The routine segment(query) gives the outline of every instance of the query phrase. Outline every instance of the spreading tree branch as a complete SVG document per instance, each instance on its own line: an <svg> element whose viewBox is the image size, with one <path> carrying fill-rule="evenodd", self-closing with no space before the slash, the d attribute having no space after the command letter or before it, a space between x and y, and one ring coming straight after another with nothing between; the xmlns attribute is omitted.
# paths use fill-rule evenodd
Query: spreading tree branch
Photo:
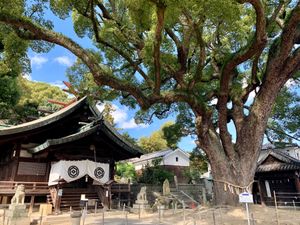
<svg viewBox="0 0 300 225"><path fill-rule="evenodd" d="M228 131L227 126L227 103L229 94L229 90L233 72L238 65L246 61L255 55L259 52L264 48L267 41L266 28L266 22L265 17L264 8L260 0L240 0L239 3L250 3L254 7L256 14L256 28L255 37L253 41L249 45L242 49L238 52L233 54L231 58L225 64L222 71L220 83L220 92L218 101L217 105L218 109L220 134L221 139L224 144L224 149L230 157L235 158L235 152L232 144L231 143L231 136Z"/></svg>
<svg viewBox="0 0 300 225"><path fill-rule="evenodd" d="M165 10L165 6L161 4L157 4L157 8L156 12L157 18L157 23L155 31L154 48L153 55L154 61L154 65L155 83L154 92L155 94L159 94L160 93L161 83L161 72L160 53L160 47L162 40L162 33L164 26L164 20Z"/></svg>
<svg viewBox="0 0 300 225"><path fill-rule="evenodd" d="M111 87L117 90L128 92L132 94L135 97L142 108L150 108L149 102L147 98L139 88L113 76L103 68L94 56L89 52L84 49L79 45L69 38L63 35L47 29L41 27L26 19L20 18L9 14L1 13L0 16L0 22L4 23L18 29L22 30L26 30L31 33L30 37L35 40L42 40L59 45L69 50L86 64L94 76L95 80L98 85L106 85Z"/></svg>

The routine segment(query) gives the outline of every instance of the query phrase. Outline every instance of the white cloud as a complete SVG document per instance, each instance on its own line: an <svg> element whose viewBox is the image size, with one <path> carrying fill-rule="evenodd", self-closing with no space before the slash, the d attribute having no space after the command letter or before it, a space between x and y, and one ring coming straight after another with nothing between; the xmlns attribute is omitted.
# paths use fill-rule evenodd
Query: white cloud
<svg viewBox="0 0 300 225"><path fill-rule="evenodd" d="M67 67L71 66L74 62L75 61L70 58L71 57L65 56L60 56L58 57L57 57L53 60L56 62L64 66L68 66Z"/></svg>
<svg viewBox="0 0 300 225"><path fill-rule="evenodd" d="M125 129L141 128L146 128L149 126L146 124L137 124L134 119L133 117L132 119L131 119L127 121L121 121L123 122L119 124L121 125L120 128Z"/></svg>
<svg viewBox="0 0 300 225"><path fill-rule="evenodd" d="M59 80L57 80L53 82L48 83L51 85L59 87L61 89L62 89L66 88L65 83L64 85L63 81Z"/></svg>
<svg viewBox="0 0 300 225"><path fill-rule="evenodd" d="M31 66L33 66L39 69L40 68L41 68L43 64L47 62L48 60L47 58L40 55L35 55L31 57L30 56Z"/></svg>
<svg viewBox="0 0 300 225"><path fill-rule="evenodd" d="M120 128L124 129L128 129L137 128L139 125L135 123L134 119L133 118L127 121L123 121L122 123L119 124L121 125Z"/></svg>
<svg viewBox="0 0 300 225"><path fill-rule="evenodd" d="M128 115L129 111L127 107L120 107L114 104L112 104L112 106L114 110L112 113L112 115L116 124L118 128L126 129L141 128L145 128L149 126L145 124L137 124L134 119L135 118L128 118ZM98 109L102 112L104 108L104 104L100 104L102 105L97 105Z"/></svg>

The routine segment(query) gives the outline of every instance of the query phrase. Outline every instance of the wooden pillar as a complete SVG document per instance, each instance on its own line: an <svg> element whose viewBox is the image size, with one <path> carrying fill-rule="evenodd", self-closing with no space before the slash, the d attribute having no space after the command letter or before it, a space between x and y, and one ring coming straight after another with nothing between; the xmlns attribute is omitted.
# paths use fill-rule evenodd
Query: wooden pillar
<svg viewBox="0 0 300 225"><path fill-rule="evenodd" d="M265 202L263 189L262 185L262 181L260 180L258 180L258 188L260 195L261 204L264 206L266 206Z"/></svg>
<svg viewBox="0 0 300 225"><path fill-rule="evenodd" d="M3 195L1 204L8 204L8 196L4 196Z"/></svg>
<svg viewBox="0 0 300 225"><path fill-rule="evenodd" d="M62 193L63 195L60 185L57 185L56 191L55 195L56 193L55 200L55 211L56 215L58 213L60 213L61 199Z"/></svg>
<svg viewBox="0 0 300 225"><path fill-rule="evenodd" d="M10 178L11 181L14 181L16 176L17 176L17 174L19 163L19 159L21 147L21 144L19 143L15 143L11 153L12 155L12 168Z"/></svg>
<svg viewBox="0 0 300 225"><path fill-rule="evenodd" d="M300 184L299 177L295 175L294 177L295 183L295 187L297 192L299 193L300 191Z"/></svg>
<svg viewBox="0 0 300 225"><path fill-rule="evenodd" d="M131 187L130 180L128 180L128 207L130 207L131 203L131 202L130 199L131 201L130 195L131 191Z"/></svg>
<svg viewBox="0 0 300 225"><path fill-rule="evenodd" d="M108 209L111 209L112 203L112 198L111 189L111 185L109 185L108 188L107 192L108 190Z"/></svg>
<svg viewBox="0 0 300 225"><path fill-rule="evenodd" d="M31 197L29 210L29 214L31 214L33 210L34 205L34 201L35 197L33 194Z"/></svg>

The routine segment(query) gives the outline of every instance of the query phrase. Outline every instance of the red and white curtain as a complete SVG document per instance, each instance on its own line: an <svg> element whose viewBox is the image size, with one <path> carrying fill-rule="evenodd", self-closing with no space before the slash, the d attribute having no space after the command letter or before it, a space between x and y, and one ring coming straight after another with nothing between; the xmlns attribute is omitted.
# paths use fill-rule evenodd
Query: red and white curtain
<svg viewBox="0 0 300 225"><path fill-rule="evenodd" d="M57 184L59 180L64 180L68 183L81 178L86 175L90 176L92 178L96 181L103 184L109 181L109 164L105 163L101 163L95 162L89 160L71 161L61 160L61 161L53 163L51 167L48 184L49 186Z"/></svg>

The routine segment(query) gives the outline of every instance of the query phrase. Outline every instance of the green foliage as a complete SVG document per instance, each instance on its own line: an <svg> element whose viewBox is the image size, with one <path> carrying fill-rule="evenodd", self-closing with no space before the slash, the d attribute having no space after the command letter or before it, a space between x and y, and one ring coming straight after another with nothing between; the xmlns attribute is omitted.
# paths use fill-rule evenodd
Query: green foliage
<svg viewBox="0 0 300 225"><path fill-rule="evenodd" d="M24 42L13 33L9 33L5 36L3 32L6 30L4 27L0 26L0 119L6 119L10 118L14 111L14 107L17 103L21 95L20 88L18 83L17 78L20 72L26 69L21 67L25 64L21 63L27 60L24 59L24 52L26 49ZM16 42L10 39L12 38L16 38Z"/></svg>
<svg viewBox="0 0 300 225"><path fill-rule="evenodd" d="M198 57L200 54L199 46L202 40L208 47L206 51L206 66L202 68L201 75L203 79L210 79L216 71L212 62L221 65L229 59L236 50L246 48L252 41L254 34L255 14L253 8L233 0L191 0L177 1L173 0L153 1L118 0L101 2L70 0L36 0L32 1L12 0L14 1L4 0L0 3L1 12L17 16L23 16L28 20L50 30L53 29L53 23L47 17L48 6L56 16L62 19L72 17L75 33L81 38L88 38L95 46L92 55L96 57L104 70L115 77L120 78L123 83L141 87L146 96L149 91L149 87L146 81L137 76L136 68L130 64L126 57L139 64L146 72L149 78L154 80L154 69L153 60L156 26L157 28L157 9L164 9L164 27L173 30L180 41L189 48L189 67L184 76L184 82L193 82L197 73ZM0 25L0 38L3 52L0 62L0 74L7 74L12 67L15 74L31 70L26 52L28 47L37 52L45 52L50 50L53 44L38 40L29 41L21 37L27 33L21 30L17 31L8 26ZM180 136L194 133L193 115L188 106L180 102L176 106L159 103L152 105L148 111L139 112L137 118L144 122L153 114L160 118L164 118L173 113L177 114L176 124L163 129L164 135L168 147L175 148L177 140ZM127 96L120 99L122 103L135 108L136 100L124 92L105 86L99 87L89 69L79 59L68 71L68 76L75 89L79 92L80 96L88 95L97 100L113 100L121 96ZM167 33L163 31L161 47L161 80L167 80L162 83L161 91L167 91L176 88L176 82L168 78L173 70L178 70L181 66L177 57L177 47ZM213 92L218 93L219 89L219 79L214 79L209 82L198 83L192 91L201 105L209 111L215 112L216 110L210 103L212 99L207 97ZM251 66L250 64L242 70L238 71L239 76L231 82L231 99L238 98L243 92L243 83L252 83L250 74ZM156 147L151 146L150 142L144 139L140 140L149 152L164 148L166 144L164 140L159 141L161 134L154 134L152 138L158 142ZM274 37L280 32L280 28L275 21L271 21L267 31L269 37ZM290 132L295 133L296 125L286 121L284 126L273 121L270 124L277 129L291 129ZM271 16L279 1L273 1L269 4L265 3L266 18ZM265 67L266 56L260 63L260 71ZM287 15L291 12L293 4L289 4L286 10ZM289 17L284 15L279 16L283 20ZM258 77L262 81L262 75L259 71ZM122 54L114 49L122 49ZM7 103L2 102L2 110ZM16 85L12 90L16 91L18 89ZM94 25L99 22L97 30ZM105 8L106 12L102 10L101 5ZM11 80L10 86L16 81ZM290 115L297 115L297 111ZM96 39L97 34L101 40ZM28 103L37 104L29 101Z"/></svg>
<svg viewBox="0 0 300 225"><path fill-rule="evenodd" d="M111 103L106 102L104 105L104 110L103 108L102 114L103 118L113 126L115 126L114 119L112 115L112 114L115 110L112 105Z"/></svg>
<svg viewBox="0 0 300 225"><path fill-rule="evenodd" d="M145 153L148 153L162 150L167 148L167 141L163 138L163 134L161 130L157 131L155 131L148 137L142 137L138 140L138 144Z"/></svg>
<svg viewBox="0 0 300 225"><path fill-rule="evenodd" d="M150 166L148 165L142 170L142 174L139 178L138 176L138 182L141 183L150 184L161 185L164 181L166 179L170 180L169 181L173 180L174 174L168 171L163 167L158 165L154 166Z"/></svg>
<svg viewBox="0 0 300 225"><path fill-rule="evenodd" d="M178 147L177 145L183 135L181 130L181 126L178 125L171 121L168 121L162 125L158 131L154 131L149 137L141 137L138 141L138 145L147 153L158 151L168 148L175 149Z"/></svg>
<svg viewBox="0 0 300 225"><path fill-rule="evenodd" d="M264 129L276 96L289 77L299 74L299 29L292 23L297 23L299 16L299 3L294 1L262 0L258 1L216 0L159 0L155 1L135 0L88 1L84 0L35 0L31 2L16 0L11 1L3 0L0 4L0 30L1 50L0 74L7 74L14 67L14 74L19 75L26 67L26 48L31 47L37 51L45 51L52 47L46 45L39 48L36 41L44 40L58 44L70 50L79 58L75 65L69 69L68 74L72 83L80 96L85 95L104 102L118 99L123 104L133 108L140 106L136 119L146 122L151 122L154 116L160 119L173 115L177 116L176 123L162 130L154 132L149 138L143 137L138 143L148 152L156 151L168 147L174 148L181 136L193 134L198 136L198 143L216 164L224 163L225 167L217 166L213 169L223 168L225 171L214 171L215 176L227 173L225 178L243 185L253 178L251 173L241 181L232 177L244 170L253 172L261 142ZM293 99L293 95L281 93L274 108L273 116L268 125L272 128L269 138L281 140L286 138L281 134L284 130L297 137L299 124L298 120L299 112L298 99ZM51 22L46 20L48 2L53 13L63 19L72 16L73 27L78 37L90 40L93 50L78 45L62 34L52 30ZM235 144L231 139L228 123L233 122L235 126ZM250 157L253 162L245 163ZM151 180L151 172L146 180ZM288 111L288 105L294 109ZM257 94L251 99L252 93Z"/></svg>
<svg viewBox="0 0 300 225"><path fill-rule="evenodd" d="M182 126L177 123L172 122L170 121L171 122L166 122L161 128L161 129L163 133L163 137L167 142L167 146L172 149L174 149L178 148L178 144L182 136L184 136L182 129Z"/></svg>
<svg viewBox="0 0 300 225"><path fill-rule="evenodd" d="M20 91L19 91L17 82L16 78L8 76L0 76L0 118L4 119L9 118L10 115L14 105L16 105L20 97Z"/></svg>
<svg viewBox="0 0 300 225"><path fill-rule="evenodd" d="M47 101L50 99L65 102L67 102L68 98L66 93L62 91L59 87L53 86L49 84L41 82L37 82L29 81L25 79L20 77L19 81L21 88L21 93L22 95L19 102L20 105L25 105L23 104L30 103L35 104L41 107L50 107L49 110L57 110L60 106L53 104L49 105L51 104Z"/></svg>
<svg viewBox="0 0 300 225"><path fill-rule="evenodd" d="M122 135L127 141L134 145L137 145L137 140L134 138L130 136L128 132L123 132Z"/></svg>
<svg viewBox="0 0 300 225"><path fill-rule="evenodd" d="M76 63L67 69L67 74L66 74L72 86L76 92L80 97L87 96L88 96L95 100L104 101L111 101L117 98L119 94L119 92L111 89L111 88L100 86L95 83L93 75L89 72L89 70L85 64L84 64L79 60L77 60ZM99 57L99 61L101 60Z"/></svg>
<svg viewBox="0 0 300 225"><path fill-rule="evenodd" d="M207 172L208 168L208 160L204 152L201 150L197 148L194 148L192 152L190 154L190 167L186 170L185 171L185 175L190 178L188 179L191 181L199 181L201 174Z"/></svg>
<svg viewBox="0 0 300 225"><path fill-rule="evenodd" d="M116 175L120 177L121 178L126 178L131 180L135 180L136 178L136 174L134 165L130 163L118 162L116 164Z"/></svg>
<svg viewBox="0 0 300 225"><path fill-rule="evenodd" d="M300 132L299 128L300 124L300 107L299 103L300 97L296 91L291 88L284 87L281 91L277 97L275 104L273 108L272 114L268 122L268 127L266 131L267 136L272 143L279 142L290 142L293 140L299 140L300 136Z"/></svg>
<svg viewBox="0 0 300 225"><path fill-rule="evenodd" d="M46 83L29 81L21 77L19 77L12 81L9 87L8 82L6 87L1 85L2 89L0 87L0 96L3 95L6 101L6 105L0 97L1 105L6 106L6 111L2 110L0 117L2 119L7 119L10 124L17 124L26 122L44 115L38 111L41 109L51 112L56 111L62 107L48 102L49 99L65 102L69 101L67 95L59 88ZM12 100L8 103L9 95L9 94Z"/></svg>

